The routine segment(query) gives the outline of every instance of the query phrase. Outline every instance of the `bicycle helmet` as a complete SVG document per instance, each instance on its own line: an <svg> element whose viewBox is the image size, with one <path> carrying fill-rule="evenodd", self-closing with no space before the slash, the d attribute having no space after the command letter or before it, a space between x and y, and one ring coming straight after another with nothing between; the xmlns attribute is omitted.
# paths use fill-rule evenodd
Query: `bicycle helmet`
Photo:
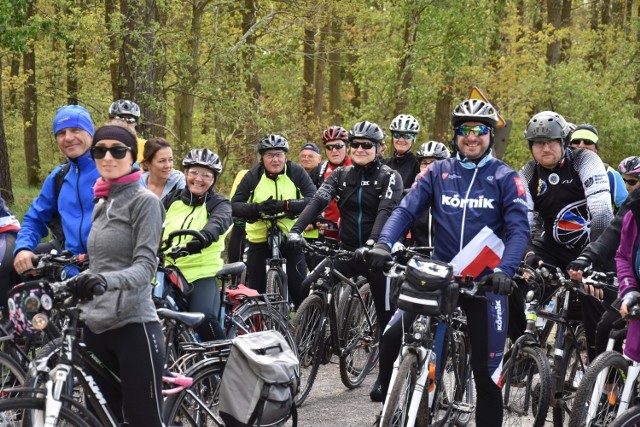
<svg viewBox="0 0 640 427"><path fill-rule="evenodd" d="M590 141L594 143L597 149L599 149L599 137L597 129L593 126L585 123L586 124L581 124L575 127L573 131L570 134L569 138L571 142L575 141L586 140Z"/></svg>
<svg viewBox="0 0 640 427"><path fill-rule="evenodd" d="M41 281L32 281L30 282L25 282L14 287L9 291L9 297L7 301L9 312L9 318L18 334L25 337L38 335L41 330L34 327L34 317L40 313L47 313L53 308L53 292L48 283ZM43 320L39 315L35 321L48 320L46 315Z"/></svg>
<svg viewBox="0 0 640 427"><path fill-rule="evenodd" d="M325 144L330 141L339 140L346 142L348 142L349 136L347 130L342 127L338 126L331 126L324 131L322 137L322 142Z"/></svg>
<svg viewBox="0 0 640 427"><path fill-rule="evenodd" d="M405 132L417 134L420 130L420 126L417 120L412 115L408 115L400 114L392 120L390 125L389 130L393 132Z"/></svg>
<svg viewBox="0 0 640 427"><path fill-rule="evenodd" d="M551 111L543 111L533 116L528 123L524 135L525 139L530 142L537 141L555 140L559 139L566 143L566 138L570 132L570 128L564 118L558 113Z"/></svg>
<svg viewBox="0 0 640 427"><path fill-rule="evenodd" d="M479 99L467 99L454 108L451 117L451 122L454 128L456 128L463 123L468 122L478 122L494 128L498 125L498 117L496 109L489 103Z"/></svg>
<svg viewBox="0 0 640 427"><path fill-rule="evenodd" d="M384 139L385 135L381 128L377 124L367 121L363 121L355 124L350 131L349 136L350 141L356 138L368 139L376 144L380 144Z"/></svg>
<svg viewBox="0 0 640 427"><path fill-rule="evenodd" d="M201 149L193 149L187 154L182 163L183 167L187 168L195 166L200 166L212 170L216 177L222 172L222 162L217 154L205 148Z"/></svg>
<svg viewBox="0 0 640 427"><path fill-rule="evenodd" d="M134 116L137 120L140 116L140 108L137 104L132 101L126 100L121 99L113 102L109 108L109 117L112 118L116 116L125 115L129 115Z"/></svg>
<svg viewBox="0 0 640 427"><path fill-rule="evenodd" d="M419 161L427 157L431 157L439 159L444 159L449 158L451 154L449 150L443 143L435 141L429 141L429 142L421 144L416 153L416 157Z"/></svg>
<svg viewBox="0 0 640 427"><path fill-rule="evenodd" d="M640 157L636 156L632 156L624 159L620 162L618 170L621 173L638 177L640 174Z"/></svg>
<svg viewBox="0 0 640 427"><path fill-rule="evenodd" d="M258 147L258 151L261 156L267 151L276 149L288 153L289 149L289 143L282 135L272 134L265 137L259 142Z"/></svg>

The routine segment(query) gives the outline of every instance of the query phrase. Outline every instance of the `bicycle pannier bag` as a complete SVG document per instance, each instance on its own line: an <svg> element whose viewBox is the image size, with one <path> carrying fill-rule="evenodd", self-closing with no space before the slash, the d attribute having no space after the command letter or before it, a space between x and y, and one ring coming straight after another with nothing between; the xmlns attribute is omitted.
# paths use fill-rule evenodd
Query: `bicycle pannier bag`
<svg viewBox="0 0 640 427"><path fill-rule="evenodd" d="M413 257L408 261L405 273L405 279L396 290L396 306L408 312L433 316L441 314L451 314L457 305L458 289L457 285L451 282L453 275L453 269L451 265L440 261L417 257Z"/></svg>
<svg viewBox="0 0 640 427"><path fill-rule="evenodd" d="M291 349L282 335L277 331L262 331L239 336L234 339L230 355L222 376L219 399L219 412L227 427L266 426L283 425L289 418L293 418L293 425L297 426L297 415L294 400L299 384L299 363L295 352Z"/></svg>

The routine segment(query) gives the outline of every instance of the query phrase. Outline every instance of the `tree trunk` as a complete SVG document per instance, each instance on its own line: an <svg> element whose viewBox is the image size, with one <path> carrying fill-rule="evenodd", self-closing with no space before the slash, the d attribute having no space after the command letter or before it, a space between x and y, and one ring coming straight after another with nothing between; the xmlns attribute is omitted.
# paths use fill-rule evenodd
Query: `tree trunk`
<svg viewBox="0 0 640 427"><path fill-rule="evenodd" d="M561 24L562 28L569 28L571 25L571 18L572 0L562 0L561 20ZM561 46L560 61L564 62L568 58L568 53L571 47L571 38L564 36L561 42Z"/></svg>
<svg viewBox="0 0 640 427"><path fill-rule="evenodd" d="M18 52L13 52L11 57L10 74L11 80L14 81L19 76L21 63L21 56ZM18 110L18 103L17 94L18 90L16 85L12 84L9 90L9 106L11 110Z"/></svg>
<svg viewBox="0 0 640 427"><path fill-rule="evenodd" d="M7 141L5 133L2 88L2 73L0 72L0 195L8 204L12 204L14 201L14 197L12 187L12 182L10 168L10 164ZM0 70L2 69L2 57L0 57Z"/></svg>
<svg viewBox="0 0 640 427"><path fill-rule="evenodd" d="M314 69L315 47L315 42L314 38L315 34L311 17L308 18L305 23L303 46L303 80L302 107L303 117L309 117L313 109L314 91Z"/></svg>
<svg viewBox="0 0 640 427"><path fill-rule="evenodd" d="M138 0L121 0L120 7L120 14L125 17L124 28L125 29L119 56L118 73L119 77L117 82L119 87L118 92L119 94L118 99L129 99L134 100L136 96L135 75L136 53L138 49L138 44L135 31L140 13L139 7L142 7Z"/></svg>
<svg viewBox="0 0 640 427"><path fill-rule="evenodd" d="M34 46L29 44L27 52L23 56L23 74L27 76L24 89L23 121L24 125L23 140L26 164L27 180L27 184L31 186L39 186L41 182L38 175L40 168L40 163L38 150L37 131L37 103L36 80L36 60ZM35 12L34 2L30 2L29 7L28 16L32 17Z"/></svg>
<svg viewBox="0 0 640 427"><path fill-rule="evenodd" d="M554 29L551 34L553 40L556 36L557 30L560 30L562 24L561 19L561 11L562 9L561 0L547 0L547 21ZM554 40L547 44L547 51L546 55L547 61L547 65L554 66L560 63L560 43L558 40Z"/></svg>
<svg viewBox="0 0 640 427"><path fill-rule="evenodd" d="M342 78L341 73L342 69L340 48L340 44L342 36L342 27L338 19L332 20L331 31L329 59L329 114L331 118L331 123L341 124L343 116L340 110L341 92L341 82Z"/></svg>
<svg viewBox="0 0 640 427"><path fill-rule="evenodd" d="M446 141L450 141L452 132L450 119L451 115L453 98L451 90L453 83L453 78L448 77L445 85L439 88L436 103L434 118L431 128L434 132L432 134L435 140L447 142Z"/></svg>
<svg viewBox="0 0 640 427"><path fill-rule="evenodd" d="M72 42L66 42L66 59L67 97L67 104L78 104L78 91L77 60L77 44Z"/></svg>
<svg viewBox="0 0 640 427"><path fill-rule="evenodd" d="M253 149L249 150L249 144L252 147L257 143L260 136L260 132L256 120L260 103L261 89L261 85L257 74L253 66L253 61L255 57L255 48L257 37L251 29L256 22L257 10L257 0L244 0L244 8L242 11L242 34L247 36L245 40L245 45L242 50L242 62L241 69L247 70L245 81L245 85L247 93L251 94L250 109L252 110L250 114L243 130L246 144L242 144L241 154L243 159L247 159L245 166L255 157Z"/></svg>
<svg viewBox="0 0 640 427"><path fill-rule="evenodd" d="M327 22L322 28L320 32L320 37L317 51L316 52L316 58L315 77L314 106L313 110L315 119L321 124L323 118L324 102L325 73L327 58L327 39L329 28L330 28ZM313 135L308 135L309 140L313 138Z"/></svg>
<svg viewBox="0 0 640 427"><path fill-rule="evenodd" d="M114 21L118 9L117 0L105 0L105 26L107 30L110 52L113 57L109 66L110 72L110 77L113 100L122 99L120 76L120 65L118 59L120 59L120 40L117 34L116 28L116 24Z"/></svg>

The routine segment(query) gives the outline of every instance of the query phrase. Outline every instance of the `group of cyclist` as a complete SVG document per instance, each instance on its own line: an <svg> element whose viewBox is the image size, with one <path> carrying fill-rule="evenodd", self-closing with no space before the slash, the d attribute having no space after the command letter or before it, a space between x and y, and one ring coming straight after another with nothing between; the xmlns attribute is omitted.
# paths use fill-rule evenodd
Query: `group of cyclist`
<svg viewBox="0 0 640 427"><path fill-rule="evenodd" d="M372 401L384 401L403 333L414 317L389 305L387 279L381 273L392 260L391 248L398 241L411 245L434 247L432 258L453 264L456 274L469 275L490 285L485 298L460 301L467 315L472 349L471 364L477 389L476 419L488 427L502 424L501 371L507 335L517 336L524 331L524 293L514 288L512 279L522 259L533 268L547 262L566 270L576 280L591 267L613 270L618 263L624 312L638 288L638 237L640 157L623 159L617 172L599 160L599 132L591 125L574 126L557 113L546 110L531 117L524 133L533 158L518 172L494 157L492 149L499 116L494 107L486 101L468 98L455 107L450 118L454 136L448 146L431 140L413 149L421 126L412 115L399 114L389 125L394 152L383 159L385 132L378 124L364 120L350 127L330 126L321 135L321 147L309 141L301 147L301 166L291 160L289 141L279 134L268 135L258 142L259 164L239 176L230 200L213 190L223 168L219 155L207 149L193 149L182 160L183 171L174 170L171 145L161 137L141 141L134 132L141 115L138 104L120 99L109 107L110 120L95 131L89 111L75 104L59 108L53 121L54 137L67 162L52 171L20 224L0 203L0 233L7 235L4 254L14 252L14 273L23 274L32 268L33 254L62 249L90 255L89 272L74 277L71 282L86 308L83 319L88 328L87 343L114 371L122 373L138 386L108 395L115 402L123 402L123 416L134 425L161 425L149 417L161 407L162 332L150 298L160 240L176 229L197 229L205 240L186 237L182 243L191 255L175 261L194 288L190 298L190 310L204 312L207 320L196 332L206 341L225 336L215 318L220 302L215 273L221 268L225 237L234 223L234 239L246 233L248 286L265 292L265 262L270 256L265 218L274 217L287 238L280 249L287 262L288 289L295 308L299 306L309 291L301 286L308 270L315 265L301 250L306 238L332 238L357 255L355 261L336 266L343 274L368 278L381 335L379 376L370 394ZM605 315L598 299L614 300L617 296L594 289L580 299L591 361L601 350L612 321ZM52 241L40 243L51 229ZM321 163L321 148L328 159Z"/></svg>

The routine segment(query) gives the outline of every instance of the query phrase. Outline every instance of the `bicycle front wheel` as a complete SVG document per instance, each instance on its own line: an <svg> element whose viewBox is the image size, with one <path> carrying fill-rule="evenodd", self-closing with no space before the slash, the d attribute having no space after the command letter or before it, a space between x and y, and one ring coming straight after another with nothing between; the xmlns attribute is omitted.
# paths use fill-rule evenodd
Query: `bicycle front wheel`
<svg viewBox="0 0 640 427"><path fill-rule="evenodd" d="M615 419L618 409L620 397L627 377L628 365L627 361L619 352L609 351L598 356L588 368L583 378L573 403L573 408L569 421L569 427L598 426L604 426L609 424Z"/></svg>
<svg viewBox="0 0 640 427"><path fill-rule="evenodd" d="M315 380L320 365L325 335L326 324L324 320L324 304L322 298L318 295L310 294L302 303L298 309L292 322L300 366L300 382L299 391L296 397L296 405L300 406L304 401L308 395Z"/></svg>
<svg viewBox="0 0 640 427"><path fill-rule="evenodd" d="M391 386L391 392L388 396L388 400L385 403L385 409L382 420L381 425L391 427L406 427L409 416L409 408L412 396L417 380L419 372L419 366L417 354L410 353L405 356L401 362L394 382ZM422 419L426 418L423 415Z"/></svg>
<svg viewBox="0 0 640 427"><path fill-rule="evenodd" d="M292 350L296 350L296 342L293 333L293 329L286 319L277 311L273 305L266 303L252 303L244 306L235 314L236 322L235 327L228 338L234 338L235 336L258 331L274 330L281 333Z"/></svg>
<svg viewBox="0 0 640 427"><path fill-rule="evenodd" d="M3 427L22 426L29 426L38 424L37 419L44 420L45 400L41 398L29 397L17 397L0 401L0 423ZM91 415L85 412L81 414L73 411L68 406L61 406L56 425L62 427L101 427L100 422Z"/></svg>
<svg viewBox="0 0 640 427"><path fill-rule="evenodd" d="M360 386L377 361L378 355L379 333L375 308L369 284L365 284L359 290L359 297L363 302L351 297L347 309L347 314L341 332L341 343L344 347L343 354L340 358L340 373L343 384L350 389Z"/></svg>
<svg viewBox="0 0 640 427"><path fill-rule="evenodd" d="M640 406L634 406L626 411L618 417L615 420L609 427L636 427L640 426Z"/></svg>
<svg viewBox="0 0 640 427"><path fill-rule="evenodd" d="M0 353L0 398L6 398L12 394L5 391L7 389L17 387L25 384L25 374L18 362L17 362L11 357L3 353Z"/></svg>
<svg viewBox="0 0 640 427"><path fill-rule="evenodd" d="M287 284L283 282L283 278L277 268L271 268L267 271L266 278L266 286L265 290L266 294L275 294L280 302L274 304L276 310L284 316L288 318L289 314L289 302Z"/></svg>
<svg viewBox="0 0 640 427"><path fill-rule="evenodd" d="M544 427L551 397L551 375L549 363L547 356L539 347L523 346L516 355L512 354L506 362L502 374L503 412L503 426L521 426L525 417L533 417L533 427Z"/></svg>
<svg viewBox="0 0 640 427"><path fill-rule="evenodd" d="M582 366L582 355L587 353L586 335L583 327L579 326L576 330L575 337L567 333L564 344L562 358L556 358L554 367L557 384L556 397L555 405L553 407L553 421L554 427L562 427L566 425L572 411L573 403L580 380L576 376L583 377L585 372L586 368Z"/></svg>

